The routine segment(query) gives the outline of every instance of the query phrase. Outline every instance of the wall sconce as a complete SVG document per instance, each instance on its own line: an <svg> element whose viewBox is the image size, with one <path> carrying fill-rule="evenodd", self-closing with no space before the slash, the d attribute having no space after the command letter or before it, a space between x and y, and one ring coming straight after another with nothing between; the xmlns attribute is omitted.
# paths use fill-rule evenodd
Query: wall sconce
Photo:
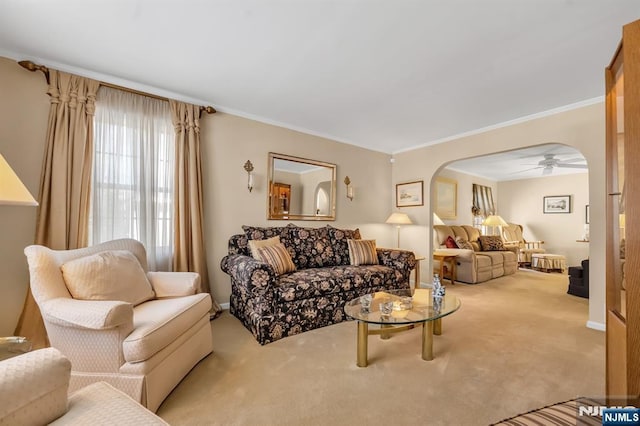
<svg viewBox="0 0 640 426"><path fill-rule="evenodd" d="M352 201L354 197L354 193L353 188L351 185L351 182L349 177L347 175L344 180L344 182L346 186L346 195L348 199Z"/></svg>
<svg viewBox="0 0 640 426"><path fill-rule="evenodd" d="M250 160L247 160L245 164L244 163L244 168L248 175L247 187L248 187L249 192L251 192L253 188L253 174L252 172L254 169L253 165Z"/></svg>

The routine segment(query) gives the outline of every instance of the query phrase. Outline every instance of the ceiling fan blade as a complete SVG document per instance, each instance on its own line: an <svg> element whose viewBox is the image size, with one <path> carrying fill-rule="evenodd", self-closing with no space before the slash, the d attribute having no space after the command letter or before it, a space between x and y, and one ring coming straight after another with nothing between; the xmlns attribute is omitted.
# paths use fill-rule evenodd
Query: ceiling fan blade
<svg viewBox="0 0 640 426"><path fill-rule="evenodd" d="M571 164L559 163L558 162L557 167L568 168L578 168L587 169L588 167L587 165L577 164Z"/></svg>
<svg viewBox="0 0 640 426"><path fill-rule="evenodd" d="M542 167L534 167L532 168L526 169L514 172L509 173L511 174L515 174L527 172L533 170L539 169Z"/></svg>
<svg viewBox="0 0 640 426"><path fill-rule="evenodd" d="M550 175L552 173L553 169L553 167L545 167L544 169L543 167L542 175Z"/></svg>
<svg viewBox="0 0 640 426"><path fill-rule="evenodd" d="M583 158L572 158L574 159L563 160L560 162L565 163L570 163L583 162L587 161Z"/></svg>

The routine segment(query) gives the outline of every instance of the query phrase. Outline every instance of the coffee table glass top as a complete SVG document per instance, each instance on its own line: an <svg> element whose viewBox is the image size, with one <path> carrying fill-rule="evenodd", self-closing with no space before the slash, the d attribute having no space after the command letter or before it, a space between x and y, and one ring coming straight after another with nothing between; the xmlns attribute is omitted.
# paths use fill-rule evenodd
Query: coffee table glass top
<svg viewBox="0 0 640 426"><path fill-rule="evenodd" d="M349 317L366 323L396 325L417 323L439 319L456 311L461 305L460 299L453 295L446 295L439 306L434 306L431 294L431 289L416 289L412 297L410 288L405 290L388 290L374 293L366 296L371 296L371 304L368 310L363 306L365 296L359 297L346 303L344 310ZM390 303L392 307L390 315L383 315L380 308L385 303Z"/></svg>

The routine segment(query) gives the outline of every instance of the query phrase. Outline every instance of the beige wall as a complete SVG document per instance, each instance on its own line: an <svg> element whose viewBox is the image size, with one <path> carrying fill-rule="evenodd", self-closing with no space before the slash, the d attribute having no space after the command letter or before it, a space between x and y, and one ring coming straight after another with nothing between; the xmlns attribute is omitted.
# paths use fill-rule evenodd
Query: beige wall
<svg viewBox="0 0 640 426"><path fill-rule="evenodd" d="M567 144L580 150L587 160L589 167L589 198L591 219L590 232L591 239L590 250L590 262L591 281L589 311L589 326L603 327L605 295L604 287L605 265L604 260L605 232L604 228L605 190L605 114L603 102L513 125L457 139L444 143L395 154L392 170L392 185L399 182L423 179L427 188L442 167L455 160L552 142ZM429 199L425 196L425 206L412 208L411 216L418 224L410 243L410 248L422 253L431 253L431 239L431 207ZM422 267L422 280L428 279L430 271L429 267ZM501 197L500 212L505 202Z"/></svg>
<svg viewBox="0 0 640 426"><path fill-rule="evenodd" d="M584 233L585 215L585 205L589 204L589 173L583 173L570 175L552 176L534 179L527 179L501 182L497 183L501 201L500 208L500 214L506 221L523 225L525 240L541 240L545 242L544 247L548 253L563 254L567 259L568 265L579 265L581 260L586 259L589 255L589 244L578 242ZM572 211L568 214L544 214L542 210L543 196L570 195L572 199Z"/></svg>
<svg viewBox="0 0 640 426"><path fill-rule="evenodd" d="M45 80L41 73L31 73L18 66L16 62L0 57L0 151L19 177L34 196L38 195L40 170L43 154L43 142L45 138L49 105ZM12 335L20 313L28 286L28 271L23 249L34 242L36 207L24 207L0 205L0 268L0 336Z"/></svg>

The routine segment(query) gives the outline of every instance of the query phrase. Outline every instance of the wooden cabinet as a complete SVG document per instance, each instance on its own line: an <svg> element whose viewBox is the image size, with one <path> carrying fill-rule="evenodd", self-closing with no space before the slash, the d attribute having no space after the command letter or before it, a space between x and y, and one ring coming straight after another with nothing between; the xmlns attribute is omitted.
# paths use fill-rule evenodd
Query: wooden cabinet
<svg viewBox="0 0 640 426"><path fill-rule="evenodd" d="M607 182L606 231L607 235L606 260L606 392L612 403L621 403L616 397L626 398L626 403L638 406L640 391L640 216L640 170L632 164L640 160L640 20L623 26L623 39L609 67L605 70L606 90Z"/></svg>
<svg viewBox="0 0 640 426"><path fill-rule="evenodd" d="M277 182L274 182L271 187L270 196L271 215L280 216L289 214L291 203L291 185Z"/></svg>

